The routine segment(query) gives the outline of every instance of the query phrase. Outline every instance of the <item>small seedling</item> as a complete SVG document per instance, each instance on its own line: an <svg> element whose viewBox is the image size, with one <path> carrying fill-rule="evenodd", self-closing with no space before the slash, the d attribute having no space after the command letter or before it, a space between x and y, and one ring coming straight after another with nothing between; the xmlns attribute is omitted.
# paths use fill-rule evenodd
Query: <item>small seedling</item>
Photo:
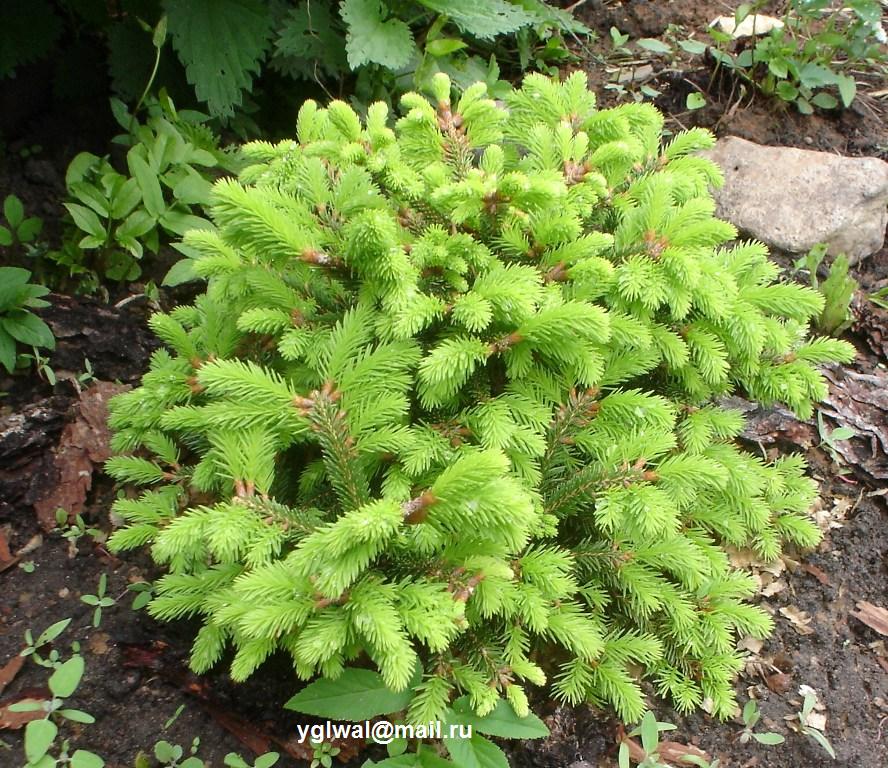
<svg viewBox="0 0 888 768"><path fill-rule="evenodd" d="M821 438L821 442L819 446L828 452L834 463L839 466L842 463L838 449L837 443L854 437L857 433L849 427L839 427L831 431L827 429L823 419L822 413L818 410L817 415L818 432Z"/></svg>
<svg viewBox="0 0 888 768"><path fill-rule="evenodd" d="M313 750L313 758L309 768L331 768L333 759L341 751L327 742L316 742L312 741L311 743Z"/></svg>
<svg viewBox="0 0 888 768"><path fill-rule="evenodd" d="M205 764L200 758L196 757L200 742L199 738L195 738L190 748L190 755L183 759L184 753L184 749L179 745L175 745L163 740L156 742L154 749L154 754L157 761L166 768L205 768Z"/></svg>
<svg viewBox="0 0 888 768"><path fill-rule="evenodd" d="M6 226L0 225L0 246L11 246L15 244L23 244L32 242L41 232L43 225L43 220L38 217L26 217L22 202L16 195L10 194L4 199L3 210Z"/></svg>
<svg viewBox="0 0 888 768"><path fill-rule="evenodd" d="M103 573L100 577L96 595L89 594L81 596L81 601L86 604L95 608L93 619L93 627L98 628L101 622L102 612L103 608L108 608L116 604L116 600L106 595L107 583L107 574Z"/></svg>
<svg viewBox="0 0 888 768"><path fill-rule="evenodd" d="M754 728L761 718L761 714L754 699L750 699L743 708L742 715L743 722L745 727L739 738L741 744L747 744L751 739L761 744L766 745L778 745L785 742L785 737L779 733L773 732L754 732Z"/></svg>
<svg viewBox="0 0 888 768"><path fill-rule="evenodd" d="M34 640L33 635L30 629L26 630L24 638L26 646L19 654L24 657L31 656L38 665L51 668L57 666L59 662L58 652L53 650L46 660L39 655L39 650L60 636L73 620L69 618L56 622L47 628Z"/></svg>
<svg viewBox="0 0 888 768"><path fill-rule="evenodd" d="M850 326L853 319L850 308L851 301L859 286L858 282L848 274L849 268L848 258L843 253L836 256L829 268L826 279L820 282L817 272L827 253L827 245L818 243L806 255L795 261L796 269L806 269L809 274L809 281L812 287L820 292L824 299L824 307L819 317L815 320L815 324L820 331L835 336L839 335Z"/></svg>
<svg viewBox="0 0 888 768"><path fill-rule="evenodd" d="M270 752L257 757L252 765L246 761L239 755L235 753L230 753L225 756L223 764L229 768L270 768L276 764L280 757L279 753L274 752Z"/></svg>
<svg viewBox="0 0 888 768"><path fill-rule="evenodd" d="M33 573L36 568L36 564L32 561L25 561L18 564L18 567L26 573Z"/></svg>
<svg viewBox="0 0 888 768"><path fill-rule="evenodd" d="M77 553L77 542L85 535L90 536L93 540L97 540L103 536L103 532L99 529L87 526L81 514L77 514L71 522L68 513L64 508L58 508L55 513L57 525L57 529L68 542L68 554L70 558L76 557Z"/></svg>
<svg viewBox="0 0 888 768"><path fill-rule="evenodd" d="M58 758L48 753L55 741L59 731L58 721L63 720L83 724L91 724L96 721L89 713L76 709L66 708L64 700L73 695L81 682L85 667L84 658L79 655L75 655L57 666L47 682L52 697L49 701L24 700L11 705L9 709L14 712L45 711L45 718L30 721L25 727L24 744L26 763L25 768L53 768L58 765L70 768L103 768L104 760L90 751L78 750L69 756L69 744L63 741ZM62 621L46 630L55 630Z"/></svg>
<svg viewBox="0 0 888 768"><path fill-rule="evenodd" d="M665 731L675 730L676 726L670 723L658 722L654 714L648 711L644 716L640 725L627 734L631 737L640 736L642 747L646 757L638 764L638 768L664 768L665 764L660 759L658 752L659 734ZM623 741L620 746L618 758L619 768L630 768L630 756L629 745L627 741Z"/></svg>
<svg viewBox="0 0 888 768"><path fill-rule="evenodd" d="M833 747L821 729L813 725L810 721L811 715L817 703L817 694L810 690L805 693L802 708L798 715L800 726L800 732L812 739L834 760L836 755Z"/></svg>

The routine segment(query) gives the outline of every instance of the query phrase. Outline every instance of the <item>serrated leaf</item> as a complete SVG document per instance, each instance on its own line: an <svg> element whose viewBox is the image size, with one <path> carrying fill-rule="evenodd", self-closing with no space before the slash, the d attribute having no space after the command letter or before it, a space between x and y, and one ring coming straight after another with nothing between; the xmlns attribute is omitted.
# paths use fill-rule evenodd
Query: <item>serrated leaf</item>
<svg viewBox="0 0 888 768"><path fill-rule="evenodd" d="M210 112L217 116L231 116L234 108L242 102L242 91L249 88L267 49L271 32L271 14L267 5L259 0L165 0L169 28L174 47L186 69L187 80L194 86L197 97L206 103Z"/></svg>
<svg viewBox="0 0 888 768"><path fill-rule="evenodd" d="M299 6L290 10L283 22L276 43L277 54L293 59L291 66L301 63L307 69L316 62L327 74L334 75L346 69L348 63L345 54L342 38L336 28L338 23L331 13L330 5L304 2Z"/></svg>
<svg viewBox="0 0 888 768"><path fill-rule="evenodd" d="M308 685L296 694L285 704L285 708L316 716L333 720L359 721L405 709L413 697L413 692L409 689L397 693L387 688L380 674L371 670L348 668L335 680L323 678Z"/></svg>
<svg viewBox="0 0 888 768"><path fill-rule="evenodd" d="M509 768L508 760L502 750L494 743L479 735L473 735L471 739L445 738L445 744L455 764L463 768Z"/></svg>
<svg viewBox="0 0 888 768"><path fill-rule="evenodd" d="M500 35L512 33L535 22L533 14L505 0L418 0L422 5L448 17L463 31L481 39L492 39Z"/></svg>
<svg viewBox="0 0 888 768"><path fill-rule="evenodd" d="M379 0L343 0L339 10L348 27L346 49L348 63L352 70L369 63L374 63L396 70L406 66L415 49L412 33L406 23L397 18L385 19L383 15L383 6Z"/></svg>
<svg viewBox="0 0 888 768"><path fill-rule="evenodd" d="M43 57L51 51L63 28L62 22L48 0L29 0L29 2L0 2L0 77L4 77L19 66Z"/></svg>

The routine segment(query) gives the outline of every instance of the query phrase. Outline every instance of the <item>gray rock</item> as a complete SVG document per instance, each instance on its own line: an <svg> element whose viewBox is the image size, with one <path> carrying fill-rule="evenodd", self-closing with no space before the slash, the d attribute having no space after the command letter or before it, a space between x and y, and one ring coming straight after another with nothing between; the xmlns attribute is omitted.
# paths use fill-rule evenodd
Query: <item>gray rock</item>
<svg viewBox="0 0 888 768"><path fill-rule="evenodd" d="M883 245L888 216L888 163L873 157L855 158L796 148L762 146L737 137L719 139L714 149L704 154L720 166L725 174L725 187L715 191L718 216L734 224L744 235L760 239L768 245L790 253L804 253L818 243L827 243L831 254L846 253L852 264L879 250Z"/></svg>

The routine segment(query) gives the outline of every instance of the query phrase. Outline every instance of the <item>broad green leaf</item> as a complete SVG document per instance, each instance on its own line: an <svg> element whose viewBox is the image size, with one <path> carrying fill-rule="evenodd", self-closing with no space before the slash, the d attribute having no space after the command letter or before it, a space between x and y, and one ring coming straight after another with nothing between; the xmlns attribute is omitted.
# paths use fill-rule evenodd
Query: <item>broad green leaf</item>
<svg viewBox="0 0 888 768"><path fill-rule="evenodd" d="M482 717L478 716L471 710L467 699L464 697L454 702L453 709L459 722L472 725L473 731L502 738L513 739L529 739L546 738L549 734L549 729L536 715L530 714L523 718L519 717L509 703L504 700L500 699L493 711ZM447 718L450 723L452 718Z"/></svg>
<svg viewBox="0 0 888 768"><path fill-rule="evenodd" d="M200 279L194 270L194 260L190 259L181 259L172 266L163 279L162 285L174 287L195 280Z"/></svg>
<svg viewBox="0 0 888 768"><path fill-rule="evenodd" d="M323 678L308 685L296 694L285 704L285 708L332 720L361 721L380 715L393 713L405 709L413 697L413 692L409 689L399 692L392 691L386 687L380 674L371 670L352 668L347 668L337 680Z"/></svg>
<svg viewBox="0 0 888 768"><path fill-rule="evenodd" d="M71 757L70 768L104 768L105 762L101 757L93 753L83 750L76 750Z"/></svg>
<svg viewBox="0 0 888 768"><path fill-rule="evenodd" d="M28 270L18 267L0 267L0 312L16 306L20 306L20 298L32 274Z"/></svg>
<svg viewBox="0 0 888 768"><path fill-rule="evenodd" d="M8 246L12 245L13 241L13 236L11 231L6 227L0 225L0 246Z"/></svg>
<svg viewBox="0 0 888 768"><path fill-rule="evenodd" d="M43 757L56 738L58 731L57 726L49 719L30 721L25 728L24 745L25 756L30 763L35 763Z"/></svg>
<svg viewBox="0 0 888 768"><path fill-rule="evenodd" d="M119 237L130 238L139 238L148 232L155 226L156 220L154 216L143 210L137 210L132 213L117 227L116 234Z"/></svg>
<svg viewBox="0 0 888 768"><path fill-rule="evenodd" d="M254 768L270 768L276 764L281 756L276 752L269 752L256 758L254 764Z"/></svg>
<svg viewBox="0 0 888 768"><path fill-rule="evenodd" d="M78 200L103 217L107 217L110 209L109 201L97 187L89 182L82 181L73 183L68 189Z"/></svg>
<svg viewBox="0 0 888 768"><path fill-rule="evenodd" d="M127 163L131 174L135 178L142 196L145 209L152 217L159 217L166 208L158 177L141 155L138 146L131 149L127 156Z"/></svg>
<svg viewBox="0 0 888 768"><path fill-rule="evenodd" d="M700 55L706 52L708 45L701 41L690 39L683 40L678 43L683 50L694 55Z"/></svg>
<svg viewBox="0 0 888 768"><path fill-rule="evenodd" d="M687 95L686 104L687 109L692 110L696 110L702 108L706 105L706 99L702 94L696 91L693 91Z"/></svg>
<svg viewBox="0 0 888 768"><path fill-rule="evenodd" d="M17 232L17 236L20 241L25 243L33 241L42 230L43 226L43 220L38 217L27 217L18 228Z"/></svg>
<svg viewBox="0 0 888 768"><path fill-rule="evenodd" d="M641 38L635 42L640 47L653 53L668 54L672 51L671 46L657 39L651 38Z"/></svg>
<svg viewBox="0 0 888 768"><path fill-rule="evenodd" d="M830 438L834 440L845 440L849 439L857 434L854 430L848 427L838 427L830 433Z"/></svg>
<svg viewBox="0 0 888 768"><path fill-rule="evenodd" d="M188 81L194 86L197 97L206 104L213 115L228 116L233 114L234 107L241 104L243 91L249 88L267 50L271 32L272 14L268 4L259 0L166 0L169 33L178 56L185 67Z"/></svg>
<svg viewBox="0 0 888 768"><path fill-rule="evenodd" d="M396 70L405 66L413 55L415 48L412 34L407 24L397 18L386 19L384 15L387 11L380 0L343 0L339 11L348 28L346 46L348 64L353 70L368 63L374 63Z"/></svg>
<svg viewBox="0 0 888 768"><path fill-rule="evenodd" d="M816 94L812 97L811 102L814 105L824 109L835 109L838 105L838 100L832 94L822 91Z"/></svg>
<svg viewBox="0 0 888 768"><path fill-rule="evenodd" d="M73 203L64 203L65 207L69 212L78 228L90 235L98 239L104 239L106 236L105 228L94 211L84 206Z"/></svg>
<svg viewBox="0 0 888 768"><path fill-rule="evenodd" d="M81 680L84 670L84 660L82 656L76 655L69 659L57 668L48 680L48 685L53 694L57 697L62 698L66 698L72 695L77 688Z"/></svg>
<svg viewBox="0 0 888 768"><path fill-rule="evenodd" d="M17 310L0 317L0 325L10 336L27 345L55 349L55 340L51 330L45 322L32 313L22 310Z"/></svg>
<svg viewBox="0 0 888 768"><path fill-rule="evenodd" d="M5 198L3 207L5 219L13 229L17 229L24 219L24 209L20 199L15 194L10 194Z"/></svg>
<svg viewBox="0 0 888 768"><path fill-rule="evenodd" d="M478 38L490 40L501 35L512 33L534 22L534 16L519 6L503 0L443 0L419 0L420 4L448 17L463 31Z"/></svg>
<svg viewBox="0 0 888 768"><path fill-rule="evenodd" d="M176 198L186 204L208 204L213 184L195 172L190 172L180 181L174 186L173 193Z"/></svg>
<svg viewBox="0 0 888 768"><path fill-rule="evenodd" d="M9 374L15 370L16 354L15 341L6 331L0 328L0 362Z"/></svg>
<svg viewBox="0 0 888 768"><path fill-rule="evenodd" d="M112 218L117 219L122 219L128 215L136 206L142 198L141 192L138 183L136 179L130 177L118 190L114 196L110 212Z"/></svg>
<svg viewBox="0 0 888 768"><path fill-rule="evenodd" d="M498 746L484 737L474 734L471 739L445 738L445 745L453 760L459 768L509 768L507 757Z"/></svg>
<svg viewBox="0 0 888 768"><path fill-rule="evenodd" d="M84 179L88 171L101 162L100 157L88 152L81 152L72 159L68 166L65 179L66 187L70 190L73 184L80 182Z"/></svg>
<svg viewBox="0 0 888 768"><path fill-rule="evenodd" d="M658 741L658 731L656 718L651 711L646 711L639 728L642 742L642 746L646 754L650 755L656 752Z"/></svg>
<svg viewBox="0 0 888 768"><path fill-rule="evenodd" d="M784 100L790 102L794 101L799 95L798 89L791 83L785 81L777 83L776 92L779 97Z"/></svg>

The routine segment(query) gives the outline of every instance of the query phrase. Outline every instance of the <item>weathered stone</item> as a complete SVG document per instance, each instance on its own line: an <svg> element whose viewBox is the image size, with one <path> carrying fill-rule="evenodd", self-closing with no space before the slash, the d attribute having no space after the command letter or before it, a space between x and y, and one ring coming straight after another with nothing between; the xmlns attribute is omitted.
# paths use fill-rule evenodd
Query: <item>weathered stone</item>
<svg viewBox="0 0 888 768"><path fill-rule="evenodd" d="M715 191L718 216L734 224L744 234L761 240L768 245L789 253L804 253L818 243L827 243L831 254L845 253L853 263L879 250L883 245L888 216L888 163L873 157L855 158L796 148L762 146L737 137L726 137L718 141L714 149L704 154L723 168L725 187Z"/></svg>

